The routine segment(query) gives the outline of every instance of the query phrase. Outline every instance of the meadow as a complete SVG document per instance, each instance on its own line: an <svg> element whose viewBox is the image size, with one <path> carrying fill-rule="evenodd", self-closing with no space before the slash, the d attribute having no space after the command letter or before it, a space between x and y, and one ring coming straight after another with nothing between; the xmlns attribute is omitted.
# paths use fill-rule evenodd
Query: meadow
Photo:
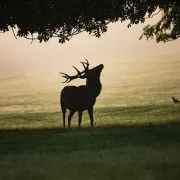
<svg viewBox="0 0 180 180"><path fill-rule="evenodd" d="M102 77L103 90L97 101L94 114L95 118L95 128L90 128L90 122L86 111L83 115L82 128L77 129L77 114L75 114L72 120L72 129L62 129L62 116L59 105L59 94L64 84L61 84L61 79L57 72L49 73L24 73L2 74L0 80L0 180L42 179L45 180L53 179L72 180L114 179L163 180L180 180L180 172L180 105L172 102L171 95L180 98L180 62L179 55L160 55L137 60L132 62L128 60L115 62L117 68L113 68L111 62L107 62ZM77 85L85 81L76 81Z"/></svg>

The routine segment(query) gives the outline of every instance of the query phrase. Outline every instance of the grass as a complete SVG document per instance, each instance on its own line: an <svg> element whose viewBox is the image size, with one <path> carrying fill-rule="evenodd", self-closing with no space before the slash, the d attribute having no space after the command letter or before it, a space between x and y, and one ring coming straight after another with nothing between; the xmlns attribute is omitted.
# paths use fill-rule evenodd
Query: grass
<svg viewBox="0 0 180 180"><path fill-rule="evenodd" d="M67 130L57 129L44 129L28 130L10 131L2 132L0 143L0 165L1 169L0 174L1 179L75 179L79 180L88 179L134 179L135 176L138 179L161 179L166 180L171 179L178 180L180 177L179 171L180 163L179 150L180 152L180 137L179 126L175 125L147 126L119 126L108 126L91 129L87 128L79 130L75 129Z"/></svg>
<svg viewBox="0 0 180 180"><path fill-rule="evenodd" d="M119 75L116 83L103 83L103 90L97 102L94 113L95 119L95 128L90 128L90 123L87 112L83 113L82 129L77 129L77 113L73 116L71 129L62 129L62 116L59 106L59 92L62 86L56 86L59 82L59 77L51 82L44 77L41 79L34 78L37 76L17 75L0 77L1 88L0 91L0 180L22 180L26 179L49 180L76 180L117 179L132 180L136 179L141 180L180 180L180 130L180 104L172 104L171 96L178 97L180 86L179 60L175 59L170 62L166 60L155 61L158 59L151 61L145 61L134 64L132 69L126 69L126 71L116 72L115 70L107 76L103 76L102 81L107 78L113 79ZM117 67L121 67L117 63Z"/></svg>
<svg viewBox="0 0 180 180"><path fill-rule="evenodd" d="M180 112L179 110L180 106L172 104L173 105L158 105L138 106L128 107L100 108L96 108L94 113L95 119L95 126L98 127L102 126L123 125L137 125L158 124L164 124L171 123L180 122ZM49 128L62 128L62 115L60 111L52 111L50 112L27 112L15 113L17 112L9 113L4 113L6 114L1 113L0 120L0 130L17 129L22 129ZM90 124L90 121L87 112L84 112L82 126L87 128ZM77 127L77 112L72 119L72 127Z"/></svg>
<svg viewBox="0 0 180 180"><path fill-rule="evenodd" d="M62 129L62 120L60 112L19 113L1 114L0 119L0 180L41 179L46 180L53 179L71 179L75 180L92 179L126 179L130 180L135 178L145 180L162 180L179 179L180 175L179 171L180 167L180 158L179 154L180 150L180 115L179 106L171 105L157 106L157 105L152 106L132 107L100 108L95 110L95 129L89 128L89 120L86 112L84 113L83 120L83 128L77 129L77 114L73 119L73 129Z"/></svg>

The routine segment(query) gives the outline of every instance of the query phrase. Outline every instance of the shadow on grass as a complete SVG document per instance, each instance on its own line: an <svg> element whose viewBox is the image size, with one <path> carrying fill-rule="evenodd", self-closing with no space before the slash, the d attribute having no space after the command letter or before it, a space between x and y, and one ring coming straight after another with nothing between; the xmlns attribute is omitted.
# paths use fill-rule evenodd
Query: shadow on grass
<svg viewBox="0 0 180 180"><path fill-rule="evenodd" d="M56 126L46 127L42 127L20 128L0 128L0 133L8 133L19 132L17 133L24 132L30 133L37 132L35 133L42 132L57 133L80 132L84 131L85 132L106 131L111 130L115 130L120 129L118 130L127 129L140 129L138 128L145 129L150 129L161 128L176 127L180 127L180 121L176 120L178 121L161 122L151 123L153 122L138 124L140 123L129 124L125 124L103 125L95 126L94 128L88 127L84 127L78 128L77 126L69 128L67 127L65 128Z"/></svg>
<svg viewBox="0 0 180 180"><path fill-rule="evenodd" d="M103 150L108 151L121 149L123 153L129 149L139 149L154 148L160 150L166 149L170 147L178 147L180 150L180 130L179 132L180 123L173 123L159 124L129 125L125 125L103 126L92 128L85 128L77 129L79 128L66 129L55 127L32 129L0 129L0 153L5 155L9 153L37 153L70 153L80 151L96 151L98 152Z"/></svg>

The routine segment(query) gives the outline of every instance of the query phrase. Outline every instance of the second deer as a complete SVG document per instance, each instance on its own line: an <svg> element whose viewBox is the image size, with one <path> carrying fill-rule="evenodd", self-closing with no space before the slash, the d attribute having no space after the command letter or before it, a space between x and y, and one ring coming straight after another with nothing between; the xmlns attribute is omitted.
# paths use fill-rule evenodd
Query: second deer
<svg viewBox="0 0 180 180"><path fill-rule="evenodd" d="M66 110L68 109L70 112L68 118L68 127L72 126L71 125L71 120L75 112L78 112L78 127L82 126L81 125L82 119L82 112L86 110L87 110L90 118L91 123L91 127L93 127L93 120L94 122L93 113L93 108L96 102L96 99L99 95L101 91L102 87L100 80L100 76L104 66L105 65L101 64L91 69L89 69L89 63L87 59L86 62L81 62L84 68L84 69L81 73L76 67L72 66L76 69L78 75L70 76L65 73L61 73L62 77L66 78L66 81L62 83L68 83L73 80L78 78L82 79L86 79L86 85L76 86L67 86L62 89L60 97L60 102L63 115L63 126L65 129L65 120Z"/></svg>

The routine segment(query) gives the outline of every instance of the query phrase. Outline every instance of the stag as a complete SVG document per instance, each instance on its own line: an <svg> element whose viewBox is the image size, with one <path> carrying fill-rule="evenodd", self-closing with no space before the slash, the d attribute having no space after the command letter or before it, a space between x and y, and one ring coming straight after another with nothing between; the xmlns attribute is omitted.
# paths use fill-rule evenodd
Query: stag
<svg viewBox="0 0 180 180"><path fill-rule="evenodd" d="M93 107L96 103L96 99L99 95L101 91L102 87L100 80L100 76L103 68L105 68L104 67L103 63L91 69L89 69L89 63L87 59L86 60L85 58L86 62L81 62L84 68L85 69L81 72L75 67L73 66L77 72L77 75L71 76L65 73L61 73L63 77L67 79L62 83L68 83L73 80L78 78L82 79L86 79L86 85L76 86L67 86L62 89L60 97L60 102L63 115L63 126L65 129L65 122L66 110L68 109L70 112L68 116L68 127L70 128L71 124L71 120L75 112L78 112L78 127L82 126L81 125L82 119L82 115L83 111L87 110L88 112L91 123L91 127L93 127L93 123L94 119L93 114Z"/></svg>

